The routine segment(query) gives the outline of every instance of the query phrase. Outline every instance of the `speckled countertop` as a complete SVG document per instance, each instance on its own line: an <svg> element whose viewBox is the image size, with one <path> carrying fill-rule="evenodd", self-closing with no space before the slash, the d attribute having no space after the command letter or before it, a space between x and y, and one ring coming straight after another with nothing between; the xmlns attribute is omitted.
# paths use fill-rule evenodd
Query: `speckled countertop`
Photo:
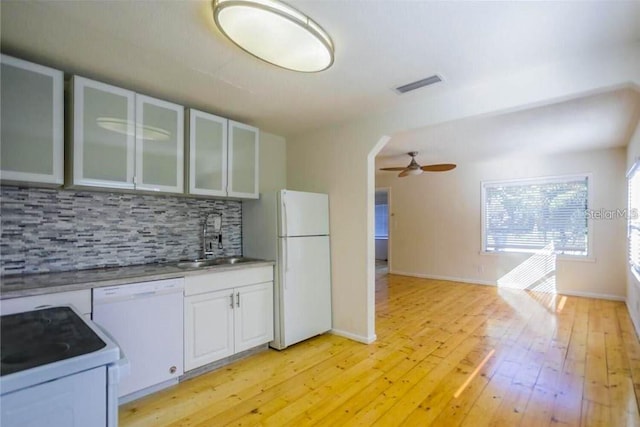
<svg viewBox="0 0 640 427"><path fill-rule="evenodd" d="M0 299L5 299L61 292L127 284L145 281L175 278L183 277L211 272L225 271L274 265L274 261L259 260L233 265L215 265L206 267L178 268L175 263L138 265L134 266L93 269L63 272L5 276L0 278Z"/></svg>

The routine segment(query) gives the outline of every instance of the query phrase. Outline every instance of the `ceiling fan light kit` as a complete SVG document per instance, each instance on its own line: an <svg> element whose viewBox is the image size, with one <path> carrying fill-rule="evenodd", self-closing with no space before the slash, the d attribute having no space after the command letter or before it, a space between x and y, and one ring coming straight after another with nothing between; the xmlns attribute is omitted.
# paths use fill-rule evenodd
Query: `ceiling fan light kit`
<svg viewBox="0 0 640 427"><path fill-rule="evenodd" d="M405 167L396 167L380 168L380 170L387 171L401 171L398 177L403 177L411 175L419 175L423 173L423 171L434 172L443 172L451 170L457 167L455 164L436 164L421 166L416 162L415 157L417 156L418 152L414 151L407 153L411 157L411 161L409 165Z"/></svg>
<svg viewBox="0 0 640 427"><path fill-rule="evenodd" d="M334 60L334 47L331 38L318 24L302 13L288 5L277 0L213 0L213 14L215 22L220 31L236 45L250 54L264 61L285 69L308 73L322 71L330 67Z"/></svg>

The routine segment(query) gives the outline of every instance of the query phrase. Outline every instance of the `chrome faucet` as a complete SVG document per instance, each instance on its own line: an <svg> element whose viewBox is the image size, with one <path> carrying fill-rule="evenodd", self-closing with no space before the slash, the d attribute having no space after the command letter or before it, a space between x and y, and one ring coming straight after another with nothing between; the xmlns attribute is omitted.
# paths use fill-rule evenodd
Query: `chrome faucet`
<svg viewBox="0 0 640 427"><path fill-rule="evenodd" d="M211 213L206 213L204 219L202 229L202 254L201 258L203 259L210 255L215 255L211 242L207 246L208 227L208 219ZM214 226L216 238L218 242L218 248L223 250L222 241L222 233L221 229L222 219L222 213L215 212L214 214L219 217Z"/></svg>

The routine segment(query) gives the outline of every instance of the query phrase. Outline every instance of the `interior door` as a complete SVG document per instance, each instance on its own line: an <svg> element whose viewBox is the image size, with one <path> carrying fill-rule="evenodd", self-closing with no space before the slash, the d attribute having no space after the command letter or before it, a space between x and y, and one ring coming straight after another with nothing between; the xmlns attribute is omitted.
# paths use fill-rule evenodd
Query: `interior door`
<svg viewBox="0 0 640 427"><path fill-rule="evenodd" d="M331 311L331 276L329 236L311 236L309 237L294 237L281 239L281 251L282 267L280 288L281 296L280 319L284 344L288 346L303 340L330 330L332 326Z"/></svg>
<svg viewBox="0 0 640 427"><path fill-rule="evenodd" d="M280 236L285 237L327 235L329 234L329 203L327 194L301 192L286 190L280 191L280 228L279 232Z"/></svg>

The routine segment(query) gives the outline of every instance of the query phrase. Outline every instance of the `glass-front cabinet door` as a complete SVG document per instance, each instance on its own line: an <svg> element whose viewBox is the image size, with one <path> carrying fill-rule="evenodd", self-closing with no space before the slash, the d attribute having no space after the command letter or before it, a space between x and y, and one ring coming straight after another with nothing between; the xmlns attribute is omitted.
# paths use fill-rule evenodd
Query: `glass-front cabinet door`
<svg viewBox="0 0 640 427"><path fill-rule="evenodd" d="M142 95L136 95L136 189L152 191L179 193L184 192L184 127L184 107L171 103Z"/></svg>
<svg viewBox="0 0 640 427"><path fill-rule="evenodd" d="M80 77L74 75L71 86L73 91L72 137L68 149L67 162L68 181L72 185L105 187L131 189L135 188L134 180L135 130L135 92Z"/></svg>
<svg viewBox="0 0 640 427"><path fill-rule="evenodd" d="M228 197L251 198L259 198L258 172L259 144L259 131L257 128L233 121L229 120L228 161Z"/></svg>
<svg viewBox="0 0 640 427"><path fill-rule="evenodd" d="M187 112L189 142L187 159L188 165L188 192L192 194L214 196L227 196L227 119L189 108Z"/></svg>
<svg viewBox="0 0 640 427"><path fill-rule="evenodd" d="M63 181L64 152L63 140L64 77L61 71L38 65L1 54L0 59L0 179L4 180L62 185Z"/></svg>

